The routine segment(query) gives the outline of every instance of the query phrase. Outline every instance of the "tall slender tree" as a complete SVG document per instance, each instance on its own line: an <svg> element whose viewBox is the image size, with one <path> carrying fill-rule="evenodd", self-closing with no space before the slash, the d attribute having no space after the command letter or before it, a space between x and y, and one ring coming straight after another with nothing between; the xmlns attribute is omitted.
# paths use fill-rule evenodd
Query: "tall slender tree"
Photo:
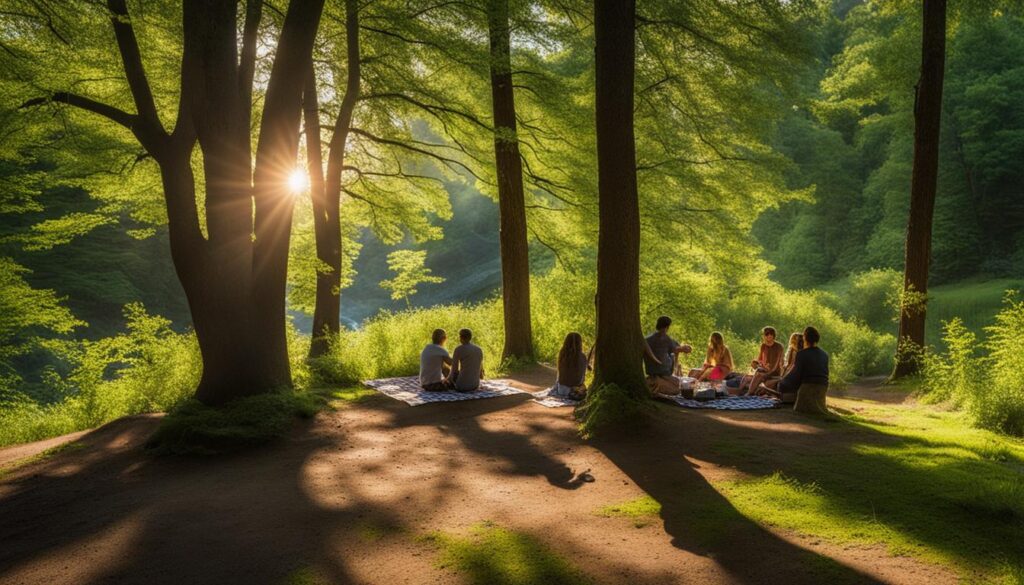
<svg viewBox="0 0 1024 585"><path fill-rule="evenodd" d="M897 354L892 378L897 379L916 373L919 368L919 351L924 345L928 278L931 256L932 226L937 184L946 36L946 0L923 0L922 59L914 106L915 131L910 206L906 236L904 286L900 312Z"/></svg>
<svg viewBox="0 0 1024 585"><path fill-rule="evenodd" d="M304 112L311 197L313 210L316 253L319 260L327 269L317 270L312 339L309 355L314 358L325 353L331 336L339 332L342 255L341 212L342 174L345 163L346 147L355 108L360 98L361 57L359 35L359 8L357 0L345 0L345 17L347 72L346 86L329 144L326 176L322 164L319 109L315 71L310 67L304 93Z"/></svg>
<svg viewBox="0 0 1024 585"><path fill-rule="evenodd" d="M519 147L510 50L509 0L491 0L488 9L491 90L494 126L494 141L500 225L499 236L502 273L502 295L504 314L504 340L503 357L533 358L530 300L530 271L526 213L523 188L522 161Z"/></svg>
<svg viewBox="0 0 1024 585"><path fill-rule="evenodd" d="M636 151L633 125L635 58L635 0L594 0L596 109L599 212L597 310L597 339L595 353L595 386L613 383L639 398L645 391L641 362L643 339L639 316L639 277L640 223L636 168Z"/></svg>
<svg viewBox="0 0 1024 585"><path fill-rule="evenodd" d="M159 167L168 219L171 252L176 271L186 293L203 360L203 373L195 397L214 406L238 397L291 386L285 319L285 289L293 200L287 189L287 179L294 168L298 149L302 93L324 0L291 1L284 17L264 95L255 158L251 146L252 95L261 0L248 0L241 49L237 40L238 2L234 0L184 0L181 12L182 55L176 123L172 131L166 132L158 105L167 101L154 98L126 0L108 0L106 5L135 113L59 88L23 104L27 107L49 103L63 103L98 115L130 131ZM205 234L201 224L192 159L197 143L202 155Z"/></svg>

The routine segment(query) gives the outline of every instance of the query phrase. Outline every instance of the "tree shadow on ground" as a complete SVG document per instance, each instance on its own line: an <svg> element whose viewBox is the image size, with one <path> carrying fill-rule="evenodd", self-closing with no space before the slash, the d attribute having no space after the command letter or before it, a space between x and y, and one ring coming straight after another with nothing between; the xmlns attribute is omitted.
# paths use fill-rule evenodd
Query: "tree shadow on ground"
<svg viewBox="0 0 1024 585"><path fill-rule="evenodd" d="M633 436L594 440L593 444L646 493L660 504L664 529L672 539L672 544L679 549L711 558L728 573L731 579L740 583L881 583L876 579L826 556L790 543L743 515L700 474L701 461L713 462L718 458L701 445L706 443L705 438L693 436L686 428L688 417L700 417L700 433L728 433L737 431L704 413L680 413L672 407L660 407L654 416L651 427Z"/></svg>
<svg viewBox="0 0 1024 585"><path fill-rule="evenodd" d="M384 433L390 429L418 426L430 426L458 439L466 448L500 464L501 472L511 475L526 476L543 476L553 486L569 490L578 489L590 479L586 472L572 469L540 448L533 440L543 434L554 435L555 431L531 428L537 432L532 436L504 429L492 430L482 426L479 418L487 414L525 404L533 398L523 395L469 401L459 404L457 411L446 403L404 408L380 401L370 402L367 406L380 408L389 412L389 420L379 428ZM565 440L574 440L574 433L559 437ZM524 411L524 416L529 416L529 411Z"/></svg>
<svg viewBox="0 0 1024 585"><path fill-rule="evenodd" d="M325 437L302 433L298 447L279 444L240 454L210 458L156 458L140 454L141 444L155 428L155 424L140 424L138 420L123 419L89 433L82 440L89 448L89 456L75 459L66 472L67 461L51 461L35 473L14 478L3 487L12 488L0 498L0 582L8 582L18 570L36 561L59 559L64 566L67 583L284 583L290 576L313 567L330 583L355 582L330 545L339 526L351 525L369 518L384 525L395 522L387 511L360 504L331 511L311 501L302 484L302 469L311 454L329 444ZM95 538L113 538L122 543L112 547L95 545ZM93 571L75 571L76 561L96 567ZM119 443L129 443L129 447L117 449ZM99 564L94 555L106 555Z"/></svg>

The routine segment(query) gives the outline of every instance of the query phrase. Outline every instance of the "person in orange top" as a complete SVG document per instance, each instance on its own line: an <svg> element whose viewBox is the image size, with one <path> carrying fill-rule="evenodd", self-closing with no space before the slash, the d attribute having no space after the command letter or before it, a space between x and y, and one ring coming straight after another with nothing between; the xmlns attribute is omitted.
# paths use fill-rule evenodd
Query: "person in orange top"
<svg viewBox="0 0 1024 585"><path fill-rule="evenodd" d="M745 395L752 389L758 388L760 384L772 378L780 377L782 374L785 349L782 344L776 341L776 329L770 326L762 328L762 342L758 356L751 364L752 372L741 380L738 392L739 395Z"/></svg>

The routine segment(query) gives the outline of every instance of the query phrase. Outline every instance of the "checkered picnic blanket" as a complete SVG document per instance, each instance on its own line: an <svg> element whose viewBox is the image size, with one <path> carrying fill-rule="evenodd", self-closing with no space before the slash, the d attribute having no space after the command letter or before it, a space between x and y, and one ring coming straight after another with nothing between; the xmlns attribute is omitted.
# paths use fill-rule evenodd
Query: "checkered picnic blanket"
<svg viewBox="0 0 1024 585"><path fill-rule="evenodd" d="M482 380L478 390L470 392L430 392L423 390L417 376L403 377L363 381L364 385L390 397L407 403L412 406L416 406L430 403L459 401L489 398L518 394L527 392L510 386L505 380Z"/></svg>
<svg viewBox="0 0 1024 585"><path fill-rule="evenodd" d="M534 398L533 402L546 407L551 408L571 406L574 407L580 403L578 401L552 394L553 389L549 388L538 392L533 393Z"/></svg>
<svg viewBox="0 0 1024 585"><path fill-rule="evenodd" d="M778 408L782 403L778 400L772 398L745 396L733 396L706 401L700 401L686 398L680 395L673 396L658 394L658 398L674 403L685 408L700 409L731 410L753 410Z"/></svg>

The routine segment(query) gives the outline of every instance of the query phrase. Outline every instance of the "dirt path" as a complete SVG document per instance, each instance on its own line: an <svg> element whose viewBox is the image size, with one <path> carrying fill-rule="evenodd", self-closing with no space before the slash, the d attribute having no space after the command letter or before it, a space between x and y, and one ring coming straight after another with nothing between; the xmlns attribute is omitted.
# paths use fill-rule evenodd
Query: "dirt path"
<svg viewBox="0 0 1024 585"><path fill-rule="evenodd" d="M581 442L568 409L547 409L517 396L414 408L381 396L317 416L312 423L300 425L286 440L263 450L214 460L151 458L139 446L159 421L153 415L123 419L82 436L79 448L13 471L0 482L0 583L36 584L83 583L284 583L302 578L325 583L463 583L466 577L437 566L437 549L419 537L435 530L463 535L483 521L533 536L601 583L804 583L837 582L945 583L955 580L947 571L874 548L841 547L768 530L742 517L708 482L769 471L783 459L849 439L786 411L707 413L665 407L651 436L609 444ZM725 434L755 439L767 447L747 470L715 465L714 439ZM630 519L596 516L598 508L638 498L646 493L662 504L661 514L639 529ZM524 387L536 390L552 380L551 372L539 369L515 376ZM585 470L595 481L581 481Z"/></svg>

